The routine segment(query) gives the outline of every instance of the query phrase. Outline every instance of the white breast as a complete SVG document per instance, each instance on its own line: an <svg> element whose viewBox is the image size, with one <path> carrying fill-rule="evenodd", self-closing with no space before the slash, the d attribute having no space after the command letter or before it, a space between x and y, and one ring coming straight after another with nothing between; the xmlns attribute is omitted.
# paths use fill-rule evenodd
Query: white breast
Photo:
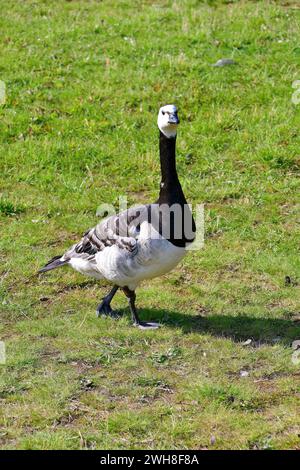
<svg viewBox="0 0 300 470"><path fill-rule="evenodd" d="M144 280L159 276L168 272L177 265L186 253L184 248L180 248L175 246L163 238L149 226L148 222L142 222L140 235L137 241L137 252L133 254L116 246L108 247L96 255L97 268L106 279L120 286L127 286L133 290Z"/></svg>

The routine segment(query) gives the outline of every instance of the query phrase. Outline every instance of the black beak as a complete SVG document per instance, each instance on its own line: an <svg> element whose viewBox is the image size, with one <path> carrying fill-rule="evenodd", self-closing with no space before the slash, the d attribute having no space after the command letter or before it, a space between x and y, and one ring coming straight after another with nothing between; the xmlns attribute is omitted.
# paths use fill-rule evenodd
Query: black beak
<svg viewBox="0 0 300 470"><path fill-rule="evenodd" d="M169 113L169 117L168 122L170 124L179 124L180 121L179 120L177 113Z"/></svg>

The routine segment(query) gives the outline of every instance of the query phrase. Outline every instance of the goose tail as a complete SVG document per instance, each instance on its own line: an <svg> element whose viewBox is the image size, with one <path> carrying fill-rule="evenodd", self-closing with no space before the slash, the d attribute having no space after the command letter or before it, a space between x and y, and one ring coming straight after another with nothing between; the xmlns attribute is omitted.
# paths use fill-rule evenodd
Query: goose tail
<svg viewBox="0 0 300 470"><path fill-rule="evenodd" d="M38 273L43 273L62 266L68 264L69 259L65 260L61 260L62 256L60 255L61 256L56 256L54 257L46 263L46 265L40 269L39 269Z"/></svg>

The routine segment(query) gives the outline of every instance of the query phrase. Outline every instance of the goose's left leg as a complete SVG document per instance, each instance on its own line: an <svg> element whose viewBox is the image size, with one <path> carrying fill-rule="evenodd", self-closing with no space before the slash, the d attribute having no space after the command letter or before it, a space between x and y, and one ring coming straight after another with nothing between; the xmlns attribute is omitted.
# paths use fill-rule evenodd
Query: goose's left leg
<svg viewBox="0 0 300 470"><path fill-rule="evenodd" d="M128 287L123 287L123 290L128 300L133 322L135 326L137 326L141 329L156 329L160 326L159 325L158 323L150 322L144 322L139 319L135 305L136 296L135 291L130 290Z"/></svg>
<svg viewBox="0 0 300 470"><path fill-rule="evenodd" d="M113 298L119 287L115 285L109 293L109 294L105 296L102 300L102 301L98 306L96 312L97 318L101 315L107 315L112 317L116 317L116 315L113 311L110 305L111 302Z"/></svg>

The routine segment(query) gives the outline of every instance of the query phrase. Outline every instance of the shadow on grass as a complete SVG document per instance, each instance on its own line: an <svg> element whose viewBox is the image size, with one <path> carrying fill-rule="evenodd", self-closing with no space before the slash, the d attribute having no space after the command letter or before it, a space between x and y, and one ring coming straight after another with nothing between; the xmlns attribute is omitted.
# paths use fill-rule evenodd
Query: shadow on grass
<svg viewBox="0 0 300 470"><path fill-rule="evenodd" d="M142 309L139 311L141 319L151 321L158 321L166 327L182 328L183 333L187 334L192 332L207 333L218 337L229 338L237 342L243 341L251 339L260 343L270 343L268 344L283 343L289 345L294 339L300 339L300 323L285 319L261 318L239 315L220 315L214 314L205 316L184 314L176 311L171 311L156 309ZM128 309L125 313L128 314Z"/></svg>
<svg viewBox="0 0 300 470"><path fill-rule="evenodd" d="M200 315L193 315L160 309L138 309L141 320L156 321L167 327L181 328L183 333L187 334L192 332L207 333L218 337L229 338L234 341L239 342L251 339L255 342L272 344L281 343L288 345L295 339L300 339L300 322L284 319L257 317L252 317L238 314L234 315L224 315L212 314L204 316ZM56 293L79 289L87 289L97 284L96 280L89 280L79 284L75 283L68 285ZM120 316L129 316L129 309L117 309ZM99 292L101 297L101 290L107 286L100 286Z"/></svg>

